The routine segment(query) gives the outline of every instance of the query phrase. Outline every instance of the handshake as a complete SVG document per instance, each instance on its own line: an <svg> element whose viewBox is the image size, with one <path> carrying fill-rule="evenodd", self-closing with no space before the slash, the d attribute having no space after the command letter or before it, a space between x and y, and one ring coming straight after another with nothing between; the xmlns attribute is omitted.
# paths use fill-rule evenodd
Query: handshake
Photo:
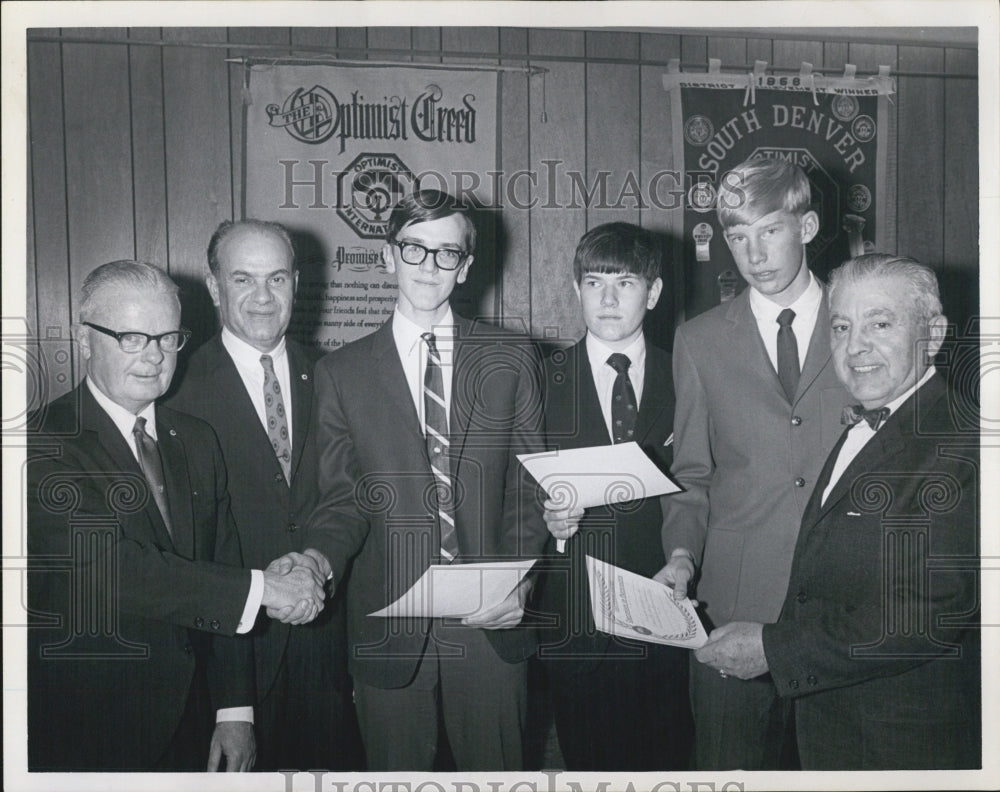
<svg viewBox="0 0 1000 792"><path fill-rule="evenodd" d="M326 584L331 575L331 567L325 556L316 550L310 549L302 553L291 552L272 561L264 571L264 590L262 604L267 610L267 615L284 623L298 625L312 622L323 608L327 593Z"/></svg>

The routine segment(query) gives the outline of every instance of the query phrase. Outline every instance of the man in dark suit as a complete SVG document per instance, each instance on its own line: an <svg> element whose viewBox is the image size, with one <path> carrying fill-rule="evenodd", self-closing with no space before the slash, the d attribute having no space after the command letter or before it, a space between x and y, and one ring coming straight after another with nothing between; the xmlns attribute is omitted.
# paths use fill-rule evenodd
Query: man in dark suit
<svg viewBox="0 0 1000 792"><path fill-rule="evenodd" d="M585 556L590 555L646 577L651 577L666 564L660 537L662 514L658 497L608 507L557 509L548 501L544 517L551 533L549 567L538 602L539 611L559 617L555 628L540 633L539 657L544 661L552 694L557 735L567 769L585 771L638 771L686 769L692 732L687 691L687 652L679 648L629 641L596 631L590 601ZM673 397L670 356L644 338L643 319L658 301L662 287L660 246L652 235L635 225L618 222L592 228L579 241L574 260L574 284L587 329L586 337L570 348L553 352L546 361L546 428L550 448L571 449L634 440L666 472L671 464ZM570 539L563 554L555 552L556 542Z"/></svg>
<svg viewBox="0 0 1000 792"><path fill-rule="evenodd" d="M810 186L803 171L780 159L749 159L721 178L717 214L739 271L749 285L739 296L679 326L675 339L673 361L677 400L673 473L685 491L663 498L663 541L669 564L657 578L674 584L677 596L683 596L697 568L697 595L710 630L733 620L776 621L783 601L801 517L824 460L839 434L839 414L850 398L835 376L826 339L827 305L823 287L807 267L806 246L819 231L818 215L810 209ZM793 769L794 759L782 756L788 711L766 675L746 685L723 677L699 663L691 663L691 692L695 726L695 769Z"/></svg>
<svg viewBox="0 0 1000 792"><path fill-rule="evenodd" d="M315 366L319 504L309 520L306 553L328 560L337 586L353 561L347 594L350 669L369 770L433 770L440 722L458 770L518 770L523 766L523 727L526 711L526 660L535 650L534 635L519 628L531 583L526 578L499 606L456 620L369 617L407 591L431 563L519 560L541 554L546 536L537 491L514 455L543 451L541 361L527 338L453 315L448 300L456 284L464 281L472 264L476 230L452 196L426 189L404 199L391 215L382 258L400 287L395 313L379 330L326 356Z"/></svg>
<svg viewBox="0 0 1000 792"><path fill-rule="evenodd" d="M747 679L770 672L781 695L795 702L798 743L803 769L832 770L955 769L981 767L981 718L977 580L978 572L978 436L957 431L954 416L965 412L929 361L940 348L947 328L933 271L909 258L870 253L851 260L831 275L830 337L837 374L860 403L844 417L853 421L827 459L804 516L784 605L778 623L733 622L714 631L696 657L727 675Z"/></svg>
<svg viewBox="0 0 1000 792"><path fill-rule="evenodd" d="M311 441L312 371L319 354L287 337L297 280L292 241L281 225L255 220L221 223L209 242L207 286L220 313L223 329L192 355L171 406L206 420L217 433L229 475L229 490L245 566L263 568L274 559L299 549L305 521L315 502L315 450ZM342 770L358 768L356 727L349 701L349 681L346 670L346 626L342 596L332 601L316 621L290 630L289 625L261 616L250 634L254 647L257 699L256 726L261 739L256 768L262 770L298 768Z"/></svg>
<svg viewBox="0 0 1000 792"><path fill-rule="evenodd" d="M28 482L29 603L32 614L28 661L29 769L38 770L216 770L224 757L227 771L248 770L254 759L252 659L249 642L234 635L249 630L259 607L294 609L307 619L323 608L322 580L301 565L284 575L272 570L242 570L238 538L232 523L222 455L210 426L197 419L154 404L168 387L187 332L181 328L177 287L163 272L148 264L120 260L97 268L84 280L76 338L86 365L86 382L44 408L29 447Z"/></svg>

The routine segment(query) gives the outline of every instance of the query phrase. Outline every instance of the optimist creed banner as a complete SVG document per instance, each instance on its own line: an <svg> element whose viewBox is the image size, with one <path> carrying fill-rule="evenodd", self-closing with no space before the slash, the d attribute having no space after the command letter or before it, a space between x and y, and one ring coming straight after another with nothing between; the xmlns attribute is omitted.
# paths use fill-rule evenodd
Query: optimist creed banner
<svg viewBox="0 0 1000 792"><path fill-rule="evenodd" d="M390 67L361 67L291 64L253 65L249 71L245 155L245 216L281 222L292 233L298 250L299 284L290 333L296 338L329 351L375 330L392 312L396 297L395 278L386 272L380 256L391 207L419 187L439 189L488 205L489 193L479 194L469 186L483 181L470 177L496 168L497 73L489 72Z"/></svg>
<svg viewBox="0 0 1000 792"><path fill-rule="evenodd" d="M894 245L887 233L894 218L887 193L887 96L894 93L894 83L884 66L877 77L857 78L851 65L840 78L814 74L806 63L798 75L765 75L766 63L758 61L752 74L722 74L719 61L712 59L707 73L679 73L677 64L671 62L662 82L670 97L675 164L681 162L688 191L684 209L683 238L687 314L688 318L734 296L744 285L722 235L714 207L720 178L729 170L750 156L788 159L803 168L811 184L812 207L820 217L820 231L807 249L809 264L821 279L851 255L851 249L876 250L878 245Z"/></svg>

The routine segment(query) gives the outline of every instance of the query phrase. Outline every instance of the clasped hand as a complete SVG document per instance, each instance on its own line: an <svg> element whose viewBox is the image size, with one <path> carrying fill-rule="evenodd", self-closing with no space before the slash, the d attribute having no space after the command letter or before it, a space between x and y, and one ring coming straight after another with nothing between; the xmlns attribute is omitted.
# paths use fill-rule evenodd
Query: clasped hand
<svg viewBox="0 0 1000 792"><path fill-rule="evenodd" d="M567 508L559 502L549 498L543 503L544 511L543 517L547 527L552 536L558 540L566 540L573 536L579 529L579 523L584 514L584 508Z"/></svg>
<svg viewBox="0 0 1000 792"><path fill-rule="evenodd" d="M269 617L294 625L305 624L313 620L323 608L326 595L326 584L332 570L326 558L318 551L310 549L302 553L291 552L272 561L264 571L265 588L262 603Z"/></svg>

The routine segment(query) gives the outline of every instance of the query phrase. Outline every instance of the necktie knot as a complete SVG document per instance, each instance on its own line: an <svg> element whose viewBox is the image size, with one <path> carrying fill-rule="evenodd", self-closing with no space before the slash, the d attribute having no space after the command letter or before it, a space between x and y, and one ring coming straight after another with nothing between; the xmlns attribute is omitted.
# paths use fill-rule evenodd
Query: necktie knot
<svg viewBox="0 0 1000 792"><path fill-rule="evenodd" d="M430 332L425 332L421 334L421 338L425 341L431 354L438 358L439 354L436 345L436 337L434 333Z"/></svg>
<svg viewBox="0 0 1000 792"><path fill-rule="evenodd" d="M610 355L606 363L619 374L625 374L628 372L631 362L627 355L620 353L615 353Z"/></svg>
<svg viewBox="0 0 1000 792"><path fill-rule="evenodd" d="M146 425L146 418L137 415L133 430L133 434L138 434L143 435L147 434L145 429Z"/></svg>
<svg viewBox="0 0 1000 792"><path fill-rule="evenodd" d="M270 355L266 354L262 354L260 357L260 362L265 371L270 373L274 371L273 361Z"/></svg>
<svg viewBox="0 0 1000 792"><path fill-rule="evenodd" d="M782 327L790 327L792 324L796 315L794 311L789 308L784 308L779 314L776 321Z"/></svg>
<svg viewBox="0 0 1000 792"><path fill-rule="evenodd" d="M890 414L889 408L885 406L868 410L859 404L846 406L842 411L841 423L845 425L854 425L864 420L873 431L877 431L880 427L888 418Z"/></svg>

